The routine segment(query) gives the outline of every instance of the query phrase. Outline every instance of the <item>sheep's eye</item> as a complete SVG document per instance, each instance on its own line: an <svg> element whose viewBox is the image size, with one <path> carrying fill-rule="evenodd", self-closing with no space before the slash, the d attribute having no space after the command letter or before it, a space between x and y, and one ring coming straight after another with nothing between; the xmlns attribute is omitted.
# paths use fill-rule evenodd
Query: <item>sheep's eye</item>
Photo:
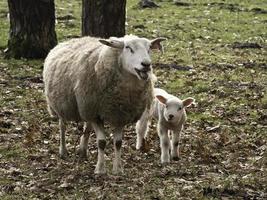
<svg viewBox="0 0 267 200"><path fill-rule="evenodd" d="M182 109L181 107L178 107L178 111Z"/></svg>
<svg viewBox="0 0 267 200"><path fill-rule="evenodd" d="M130 50L131 53L134 53L133 49L129 46L126 46L125 48Z"/></svg>

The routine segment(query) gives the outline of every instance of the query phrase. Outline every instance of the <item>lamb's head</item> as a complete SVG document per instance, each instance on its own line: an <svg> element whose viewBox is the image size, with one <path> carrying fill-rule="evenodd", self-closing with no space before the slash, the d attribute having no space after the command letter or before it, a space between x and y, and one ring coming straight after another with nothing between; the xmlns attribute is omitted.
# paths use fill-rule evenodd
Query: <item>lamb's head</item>
<svg viewBox="0 0 267 200"><path fill-rule="evenodd" d="M127 35L122 38L120 38L112 37L106 40L103 39L99 40L101 43L114 48L120 49L121 51L120 60L121 58L122 65L125 70L134 75L139 79L142 80L147 80L153 78L153 75L151 63L150 52L155 49L162 51L162 47L160 43L162 41L167 40L164 38L157 38L153 40L149 40L145 38L140 38L136 36L131 35Z"/></svg>
<svg viewBox="0 0 267 200"><path fill-rule="evenodd" d="M194 101L194 99L190 97L183 100L180 99L176 97L167 98L161 95L157 95L156 97L164 106L163 111L163 115L166 121L171 122L176 122L180 121L182 115L186 107L190 106Z"/></svg>

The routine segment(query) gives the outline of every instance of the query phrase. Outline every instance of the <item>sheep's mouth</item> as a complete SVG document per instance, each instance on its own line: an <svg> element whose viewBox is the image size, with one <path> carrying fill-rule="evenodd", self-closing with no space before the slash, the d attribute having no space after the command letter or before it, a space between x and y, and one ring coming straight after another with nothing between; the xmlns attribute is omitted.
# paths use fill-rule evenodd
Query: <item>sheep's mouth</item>
<svg viewBox="0 0 267 200"><path fill-rule="evenodd" d="M140 78L140 79L147 80L148 78L148 72L150 71L146 70L140 70L136 68L135 69L135 70Z"/></svg>
<svg viewBox="0 0 267 200"><path fill-rule="evenodd" d="M167 121L170 122L174 121L174 119L172 118L167 118Z"/></svg>

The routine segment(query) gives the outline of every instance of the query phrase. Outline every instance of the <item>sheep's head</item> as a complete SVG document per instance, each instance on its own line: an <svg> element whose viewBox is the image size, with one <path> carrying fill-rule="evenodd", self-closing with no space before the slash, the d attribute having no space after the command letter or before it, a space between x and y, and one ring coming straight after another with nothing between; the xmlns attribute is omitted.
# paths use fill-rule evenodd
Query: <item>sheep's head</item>
<svg viewBox="0 0 267 200"><path fill-rule="evenodd" d="M161 95L157 95L156 97L164 106L163 115L166 121L171 122L176 122L180 121L182 115L186 107L190 106L194 101L194 99L190 97L183 100L179 100L181 99L175 97L169 98L167 98Z"/></svg>
<svg viewBox="0 0 267 200"><path fill-rule="evenodd" d="M138 79L143 80L147 80L152 78L153 74L152 70L150 54L151 50L157 49L158 50L163 51L163 49L160 43L162 41L167 40L164 38L157 38L151 41L145 38L140 38L136 36L130 35L126 35L125 37L121 38L112 37L107 40L102 39L98 41L102 42L101 43L111 47L116 48L121 50L121 59L123 67L126 70L137 77Z"/></svg>

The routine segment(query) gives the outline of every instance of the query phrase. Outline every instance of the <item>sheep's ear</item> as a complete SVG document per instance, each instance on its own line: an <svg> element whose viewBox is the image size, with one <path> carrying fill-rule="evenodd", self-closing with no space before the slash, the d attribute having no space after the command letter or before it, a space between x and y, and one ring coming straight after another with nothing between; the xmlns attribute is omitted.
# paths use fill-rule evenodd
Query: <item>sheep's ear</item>
<svg viewBox="0 0 267 200"><path fill-rule="evenodd" d="M161 38L157 38L151 41L151 46L150 47L152 50L156 49L161 51L162 54L164 52L163 47L160 42L167 40L168 39L164 38L160 37Z"/></svg>
<svg viewBox="0 0 267 200"><path fill-rule="evenodd" d="M190 97L183 100L183 106L186 107L190 106L195 100L196 99Z"/></svg>
<svg viewBox="0 0 267 200"><path fill-rule="evenodd" d="M167 100L166 98L160 95L156 95L156 97L161 103L166 104Z"/></svg>
<svg viewBox="0 0 267 200"><path fill-rule="evenodd" d="M111 39L99 39L99 42L105 45L115 48L119 49L123 49L124 47L124 42L119 40L114 37L109 38Z"/></svg>

